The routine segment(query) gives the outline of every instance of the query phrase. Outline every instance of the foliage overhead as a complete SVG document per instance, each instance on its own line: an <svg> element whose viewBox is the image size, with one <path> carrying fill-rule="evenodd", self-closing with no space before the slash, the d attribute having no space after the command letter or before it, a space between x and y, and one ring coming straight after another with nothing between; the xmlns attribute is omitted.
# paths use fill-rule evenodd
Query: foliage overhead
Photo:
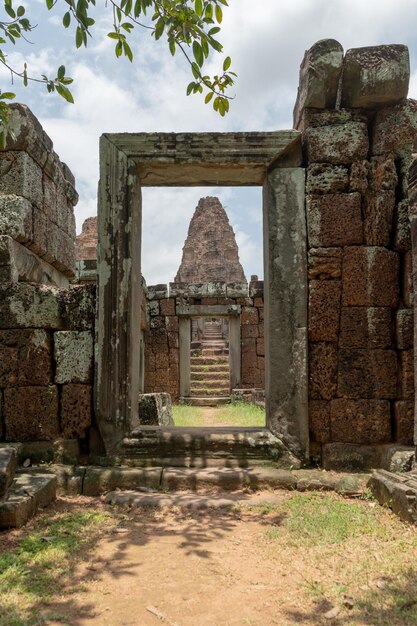
<svg viewBox="0 0 417 626"><path fill-rule="evenodd" d="M219 32L223 17L223 8L228 6L227 0L106 0L105 7L112 12L112 27L106 36L114 41L116 58L124 57L133 62L135 43L133 38L138 29L146 30L157 40L164 38L173 57L179 50L189 65L193 80L187 85L187 95L203 93L205 104L211 102L214 110L223 116L228 112L230 98L225 91L233 85L236 74L230 70L232 60L228 56L224 59L221 71L212 77L204 73L204 65L212 52L223 52L222 44L215 38ZM36 26L31 21L25 6L16 4L13 0L3 0L3 14L0 21L0 63L10 71L12 79L20 78L25 86L32 82L43 83L48 91L57 93L70 103L74 102L70 87L73 79L67 75L65 66L61 64L53 78L44 75L32 76L26 63L20 69L10 66L8 59L8 50L22 39L26 40ZM91 16L96 0L44 0L47 11L62 9L62 22L64 29L73 29L76 48L86 47L94 32L95 19ZM0 135L4 143L7 132L7 123L10 111L7 103L16 96L8 91L0 93Z"/></svg>

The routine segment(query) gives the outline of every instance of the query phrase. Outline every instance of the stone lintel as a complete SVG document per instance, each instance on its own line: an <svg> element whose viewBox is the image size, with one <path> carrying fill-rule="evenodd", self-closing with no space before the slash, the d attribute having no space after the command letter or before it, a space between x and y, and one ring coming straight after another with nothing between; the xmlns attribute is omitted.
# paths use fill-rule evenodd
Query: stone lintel
<svg viewBox="0 0 417 626"><path fill-rule="evenodd" d="M273 132L207 133L137 133L107 134L104 136L129 158L133 158L137 162L139 178L142 186L169 186L234 185L262 185L265 179L266 169L282 157L294 153L297 159L301 158L301 134L293 129Z"/></svg>
<svg viewBox="0 0 417 626"><path fill-rule="evenodd" d="M239 315L241 311L241 305L183 305L177 307L176 311L178 316L220 316Z"/></svg>

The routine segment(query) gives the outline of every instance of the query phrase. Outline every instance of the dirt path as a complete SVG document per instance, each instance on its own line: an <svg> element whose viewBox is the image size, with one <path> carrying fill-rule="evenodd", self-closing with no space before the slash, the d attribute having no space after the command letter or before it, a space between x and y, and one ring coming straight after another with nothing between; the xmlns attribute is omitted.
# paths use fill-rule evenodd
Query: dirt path
<svg viewBox="0 0 417 626"><path fill-rule="evenodd" d="M223 414L221 407L199 407L199 424L203 427L209 427L226 426L230 423L221 418ZM229 424L233 425L233 422Z"/></svg>
<svg viewBox="0 0 417 626"><path fill-rule="evenodd" d="M302 580L295 570L284 563L277 564L276 555L268 553L268 545L264 540L266 525L258 516L214 512L188 515L182 514L142 512L135 521L129 521L124 532L109 535L101 541L90 564L82 568L79 574L86 584L86 592L73 596L74 610L62 611L71 626L101 625L112 626L157 626L162 623L179 626L188 626L294 624L293 619L285 620L285 611L297 610L298 601L296 587Z"/></svg>

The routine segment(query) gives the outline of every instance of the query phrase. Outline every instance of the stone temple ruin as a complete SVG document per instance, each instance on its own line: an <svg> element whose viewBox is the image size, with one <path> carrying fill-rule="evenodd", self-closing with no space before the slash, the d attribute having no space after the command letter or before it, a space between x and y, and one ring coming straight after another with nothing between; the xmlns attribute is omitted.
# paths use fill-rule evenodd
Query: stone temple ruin
<svg viewBox="0 0 417 626"><path fill-rule="evenodd" d="M12 119L15 136L0 154L0 374L1 438L8 478L2 481L0 510L7 510L6 526L21 523L10 478L17 460L68 462L55 466L61 490L90 495L129 483L127 466L135 466L135 480L160 481L169 467L207 465L212 461L244 467L268 459L281 468L305 466L313 456L327 469L379 469L370 482L379 500L388 502L406 519L417 520L417 482L413 475L415 438L414 315L417 184L416 163L417 101L407 99L410 60L406 46L392 45L347 50L334 40L323 40L307 51L302 63L292 130L271 132L104 134L101 139L97 262L91 253L75 266L75 226L73 209L77 201L74 178L52 149L52 143L30 111L22 105L14 105ZM237 266L219 282L210 279L219 258L207 251L193 274L187 266L188 242L175 283L145 287L140 271L141 186L259 185L263 188L264 249L264 284L252 279L248 284ZM142 425L138 399L143 391L169 393L173 399L192 397L191 340L199 342L198 317L228 320L230 389L265 389L266 428L199 432ZM19 475L34 511L37 493L30 480L39 470ZM92 250L90 224L85 225L84 245ZM204 200L194 218L204 221ZM229 238L231 259L237 259L233 238Z"/></svg>

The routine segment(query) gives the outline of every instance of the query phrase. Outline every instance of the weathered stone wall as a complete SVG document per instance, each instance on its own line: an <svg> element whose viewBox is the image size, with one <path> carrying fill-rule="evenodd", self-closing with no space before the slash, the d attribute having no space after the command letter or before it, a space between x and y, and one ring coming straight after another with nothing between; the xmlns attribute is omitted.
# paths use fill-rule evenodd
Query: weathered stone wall
<svg viewBox="0 0 417 626"><path fill-rule="evenodd" d="M0 441L37 442L85 439L93 422L93 354L95 307L95 287L69 287L69 279L75 275L75 222L73 208L77 200L74 177L55 153L51 141L30 111L22 105L13 105L11 123L15 136L0 153Z"/></svg>
<svg viewBox="0 0 417 626"><path fill-rule="evenodd" d="M303 145L306 169L306 210L309 252L308 266L309 288L309 406L311 439L318 445L334 443L381 444L394 441L406 445L413 445L414 399L412 259L409 217L408 174L412 147L417 128L417 102L406 99L409 73L407 49L403 46L386 46L349 50L344 57L340 44L331 40L318 43L306 54L301 68L299 93L294 113L295 126L303 131Z"/></svg>
<svg viewBox="0 0 417 626"><path fill-rule="evenodd" d="M263 314L264 310L263 291L263 281L251 281L250 285L244 284L209 283L203 284L188 284L170 283L169 293L166 285L147 286L147 305L149 321L148 328L145 334L145 393L162 392L170 393L174 401L179 399L180 390L179 347L179 324L178 307L189 305L213 306L218 305L239 305L241 309L240 317L241 331L241 382L240 387L249 389L256 388L264 388L264 333Z"/></svg>
<svg viewBox="0 0 417 626"><path fill-rule="evenodd" d="M37 255L43 262L46 274L50 266L68 277L73 277L75 268L75 250L74 246L75 230L74 207L78 201L74 177L66 165L60 161L53 149L53 144L29 109L25 105L13 104L10 124L15 138L8 137L6 148L0 152L0 235L10 237ZM3 267L14 263L10 259L10 251L1 254ZM4 258L5 254L10 260L6 263ZM31 262L36 265L34 258Z"/></svg>

